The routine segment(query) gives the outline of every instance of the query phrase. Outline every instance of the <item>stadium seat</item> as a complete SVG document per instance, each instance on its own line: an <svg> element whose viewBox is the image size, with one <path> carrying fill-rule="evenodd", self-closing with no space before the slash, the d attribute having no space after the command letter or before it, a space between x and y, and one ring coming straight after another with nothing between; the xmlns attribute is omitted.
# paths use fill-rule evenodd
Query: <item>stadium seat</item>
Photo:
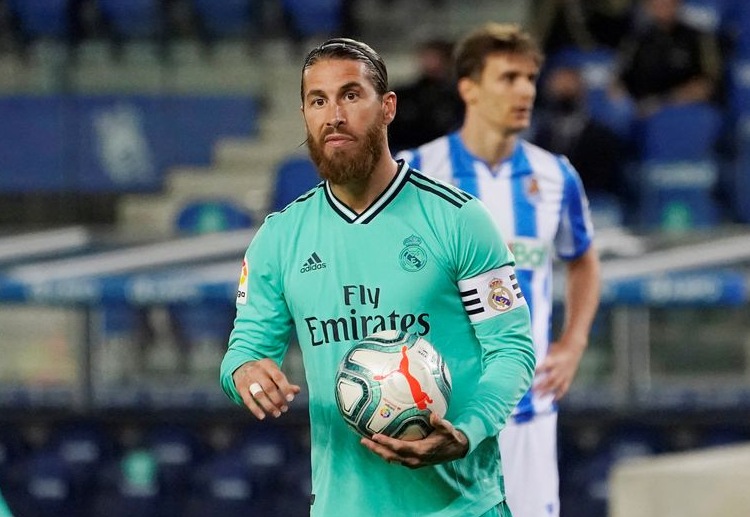
<svg viewBox="0 0 750 517"><path fill-rule="evenodd" d="M111 29L115 37L122 39L145 39L154 38L160 35L164 28L164 17L159 0L98 0L103 17Z"/></svg>
<svg viewBox="0 0 750 517"><path fill-rule="evenodd" d="M167 509L161 496L157 462L152 452L144 448L132 446L113 458L105 469L100 469L100 478L96 493L92 515L106 515L112 517L155 517L163 515L179 515L179 513L162 513Z"/></svg>
<svg viewBox="0 0 750 517"><path fill-rule="evenodd" d="M318 37L327 37L339 32L342 26L342 0L282 0L282 6L298 36L303 38Z"/></svg>
<svg viewBox="0 0 750 517"><path fill-rule="evenodd" d="M145 441L146 448L152 453L159 468L160 483L165 494L175 494L184 493L189 484L191 471L203 460L207 452L206 448L198 436L185 426L169 424L164 424L151 429L147 434Z"/></svg>
<svg viewBox="0 0 750 517"><path fill-rule="evenodd" d="M263 492L275 490L279 488L283 472L290 461L295 458L297 452L294 441L286 428L278 426L256 426L248 429L244 434L239 437L235 447L237 451L237 455L242 458L249 467L253 481Z"/></svg>
<svg viewBox="0 0 750 517"><path fill-rule="evenodd" d="M621 200L612 194L604 193L589 194L589 201L594 227L598 229L605 228L619 227L625 225L625 218L624 211Z"/></svg>
<svg viewBox="0 0 750 517"><path fill-rule="evenodd" d="M747 58L741 59L734 59L729 62L729 71L728 92L729 102L732 109L732 115L736 118L741 116L750 114L750 53Z"/></svg>
<svg viewBox="0 0 750 517"><path fill-rule="evenodd" d="M104 430L96 424L83 421L79 421L64 425L55 430L51 438L50 448L67 465L71 478L71 482L76 490L87 492L95 485L97 473L102 466L113 454L115 447L114 443Z"/></svg>
<svg viewBox="0 0 750 517"><path fill-rule="evenodd" d="M257 13L258 7L255 0L191 0L195 11L202 27L210 37L236 37L249 36L256 28Z"/></svg>
<svg viewBox="0 0 750 517"><path fill-rule="evenodd" d="M185 204L180 210L177 216L176 225L178 232L186 234L199 234L251 227L254 222L249 212L234 201L229 199L196 199Z"/></svg>
<svg viewBox="0 0 750 517"><path fill-rule="evenodd" d="M21 30L24 36L30 39L46 38L64 39L70 37L71 23L71 0L9 0L8 5L10 9L16 16L20 23Z"/></svg>
<svg viewBox="0 0 750 517"><path fill-rule="evenodd" d="M250 468L243 458L234 451L230 451L213 456L207 463L196 469L193 473L190 492L184 516L189 517L202 517L215 515L225 517L258 517L272 515L269 505L264 502L262 495L252 481Z"/></svg>
<svg viewBox="0 0 750 517"><path fill-rule="evenodd" d="M70 465L55 451L46 449L35 452L26 460L21 481L25 497L18 501L14 510L19 515L87 515L87 501L81 500L85 494L76 491L71 472Z"/></svg>
<svg viewBox="0 0 750 517"><path fill-rule="evenodd" d="M310 500L312 491L311 472L311 467L309 454L305 454L287 463L282 475L283 483L283 487L280 491L274 506L274 515L289 517L307 517L310 513Z"/></svg>
<svg viewBox="0 0 750 517"><path fill-rule="evenodd" d="M723 214L714 197L719 177L715 147L721 127L721 117L717 110L705 104L694 104L667 108L638 123L635 134L640 156L639 164L636 168L640 223L645 227L675 230L713 226L721 220Z"/></svg>
<svg viewBox="0 0 750 517"><path fill-rule="evenodd" d="M321 180L314 165L309 158L292 156L282 161L278 167L276 173L272 203L271 207L272 211L280 211L298 197L318 184Z"/></svg>
<svg viewBox="0 0 750 517"><path fill-rule="evenodd" d="M668 107L647 118L641 120L635 127L635 136L641 160L669 162L680 161L692 161L713 158L716 144L721 126L721 114L717 109L707 104L697 103L687 105Z"/></svg>
<svg viewBox="0 0 750 517"><path fill-rule="evenodd" d="M216 363L221 361L232 326L235 314L235 308L232 300L228 300L226 304L216 303L186 304L172 304L168 308L178 342L183 348L188 360L188 368L192 373L213 375ZM253 220L250 214L233 200L215 199L202 199L189 202L178 213L176 224L178 231L183 234L199 234L253 227Z"/></svg>
<svg viewBox="0 0 750 517"><path fill-rule="evenodd" d="M12 425L0 425L0 486L4 498L10 506L15 506L22 497L22 494L26 492L25 487L19 486L20 474L20 470L23 465L23 461L29 453L29 448L27 444L16 427Z"/></svg>

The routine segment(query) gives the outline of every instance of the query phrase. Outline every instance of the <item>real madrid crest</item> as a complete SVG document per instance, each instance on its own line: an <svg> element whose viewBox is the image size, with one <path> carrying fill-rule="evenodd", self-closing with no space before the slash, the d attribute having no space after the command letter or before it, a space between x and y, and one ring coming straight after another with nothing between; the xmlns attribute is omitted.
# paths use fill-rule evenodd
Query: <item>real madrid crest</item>
<svg viewBox="0 0 750 517"><path fill-rule="evenodd" d="M513 295L510 289L504 286L502 280L495 278L489 282L490 291L488 297L488 305L498 312L504 312L510 309L513 304Z"/></svg>
<svg viewBox="0 0 750 517"><path fill-rule="evenodd" d="M412 235L403 240L404 247L399 255L399 261L401 266L405 271L414 272L421 270L425 267L427 260L427 254L423 248L421 247L422 239L416 235Z"/></svg>

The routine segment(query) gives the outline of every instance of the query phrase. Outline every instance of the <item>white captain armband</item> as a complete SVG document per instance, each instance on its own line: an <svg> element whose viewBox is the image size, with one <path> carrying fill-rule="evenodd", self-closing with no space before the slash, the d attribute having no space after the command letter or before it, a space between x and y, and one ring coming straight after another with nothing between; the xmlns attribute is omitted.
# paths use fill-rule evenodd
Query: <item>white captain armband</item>
<svg viewBox="0 0 750 517"><path fill-rule="evenodd" d="M526 301L521 291L515 271L512 266L507 265L468 279L458 281L460 293L464 307L472 323L478 323L499 314L507 312L526 305Z"/></svg>

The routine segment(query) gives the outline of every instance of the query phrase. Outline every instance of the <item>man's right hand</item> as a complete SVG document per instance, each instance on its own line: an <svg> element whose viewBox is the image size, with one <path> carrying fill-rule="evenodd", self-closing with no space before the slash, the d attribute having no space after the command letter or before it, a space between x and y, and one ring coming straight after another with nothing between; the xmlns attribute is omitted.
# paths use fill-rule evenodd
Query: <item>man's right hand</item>
<svg viewBox="0 0 750 517"><path fill-rule="evenodd" d="M268 413L277 418L283 413L288 411L288 405L301 390L300 386L289 383L286 376L272 359L263 359L248 362L239 367L232 375L235 386L245 405L259 420L263 420Z"/></svg>

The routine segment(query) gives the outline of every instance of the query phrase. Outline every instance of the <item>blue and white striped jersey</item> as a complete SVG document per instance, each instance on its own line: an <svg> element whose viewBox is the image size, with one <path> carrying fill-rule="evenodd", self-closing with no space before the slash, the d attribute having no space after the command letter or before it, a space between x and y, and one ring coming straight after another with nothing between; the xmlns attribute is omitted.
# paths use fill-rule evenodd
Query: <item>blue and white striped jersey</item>
<svg viewBox="0 0 750 517"><path fill-rule="evenodd" d="M552 266L554 257L569 261L581 256L592 244L593 230L587 199L579 175L566 158L546 151L520 138L511 157L492 169L486 163L472 155L465 147L457 131L411 150L401 152L397 156L424 173L455 185L483 201L492 215L515 256L517 272L521 287L532 313L532 328L537 364L545 358L550 341L552 298ZM540 397L529 391L522 399L513 414L516 421L525 421L537 414L556 410L552 395Z"/></svg>

